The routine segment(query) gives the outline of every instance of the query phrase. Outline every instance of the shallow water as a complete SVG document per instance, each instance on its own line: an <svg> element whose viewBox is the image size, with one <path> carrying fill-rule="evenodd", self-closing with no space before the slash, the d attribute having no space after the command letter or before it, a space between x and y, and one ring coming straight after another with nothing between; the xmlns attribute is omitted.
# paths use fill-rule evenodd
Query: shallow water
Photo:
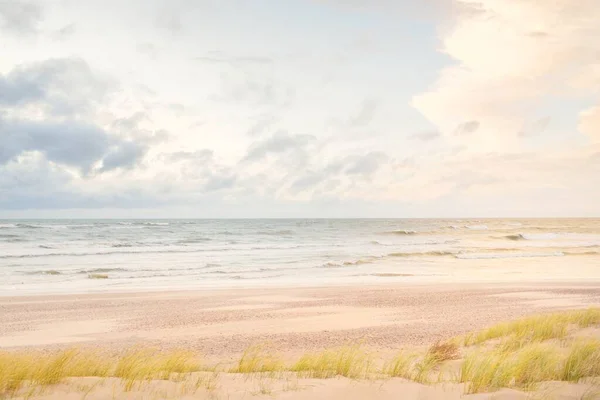
<svg viewBox="0 0 600 400"><path fill-rule="evenodd" d="M231 287L270 285L320 285L389 282L505 281L536 280L584 280L600 278L600 219L525 219L463 220L410 219L366 220L301 220L0 220L0 295L104 291ZM109 279L90 279L88 274L106 274Z"/></svg>

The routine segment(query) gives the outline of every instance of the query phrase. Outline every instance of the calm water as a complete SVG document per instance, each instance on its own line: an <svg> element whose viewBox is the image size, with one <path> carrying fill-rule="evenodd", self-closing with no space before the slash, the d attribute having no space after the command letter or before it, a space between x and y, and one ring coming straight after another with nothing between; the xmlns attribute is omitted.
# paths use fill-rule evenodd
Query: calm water
<svg viewBox="0 0 600 400"><path fill-rule="evenodd" d="M600 279L600 219L486 220L307 220L0 220L0 295L11 295L38 293L137 290L168 288L202 288L276 285L316 285L391 282L557 280ZM90 274L107 274L109 279L90 279Z"/></svg>

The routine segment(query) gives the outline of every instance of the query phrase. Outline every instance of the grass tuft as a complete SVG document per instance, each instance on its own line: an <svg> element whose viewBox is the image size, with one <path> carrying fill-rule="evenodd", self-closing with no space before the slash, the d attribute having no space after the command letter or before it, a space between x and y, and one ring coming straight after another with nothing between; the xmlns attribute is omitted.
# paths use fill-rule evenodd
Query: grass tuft
<svg viewBox="0 0 600 400"><path fill-rule="evenodd" d="M245 350L236 366L229 371L233 373L253 373L276 372L284 370L284 365L282 361L279 357L269 354L263 346L257 346L251 346Z"/></svg>
<svg viewBox="0 0 600 400"><path fill-rule="evenodd" d="M401 352L395 357L386 365L385 365L383 370L384 374L393 377L402 378L412 380L414 377L413 367L418 356L413 353L408 353L404 352Z"/></svg>
<svg viewBox="0 0 600 400"><path fill-rule="evenodd" d="M357 345L353 345L331 350L327 350L313 354L307 354L303 356L291 367L291 371L296 372L305 377L326 379L338 376L342 376L354 379L365 378L369 373L371 369L371 357Z"/></svg>
<svg viewBox="0 0 600 400"><path fill-rule="evenodd" d="M578 327L583 328L600 324L600 309L596 308L591 308L586 310L580 310L529 317L514 321L498 324L482 331L464 336L463 341L465 346L480 344L490 340L506 337L512 337L522 343L534 343L556 338L561 339L567 336L569 326L573 325Z"/></svg>
<svg viewBox="0 0 600 400"><path fill-rule="evenodd" d="M600 340L581 340L574 343L564 363L560 379L566 381L570 381L577 382L582 379L588 377L595 377L600 376Z"/></svg>

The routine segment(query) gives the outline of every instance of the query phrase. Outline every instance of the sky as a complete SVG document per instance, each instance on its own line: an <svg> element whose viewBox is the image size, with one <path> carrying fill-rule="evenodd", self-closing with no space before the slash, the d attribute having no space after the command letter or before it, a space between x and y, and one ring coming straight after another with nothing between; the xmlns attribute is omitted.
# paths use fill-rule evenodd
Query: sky
<svg viewBox="0 0 600 400"><path fill-rule="evenodd" d="M600 40L600 9L596 0L278 0L85 0L0 0L0 218L77 218L484 217L600 217Z"/></svg>

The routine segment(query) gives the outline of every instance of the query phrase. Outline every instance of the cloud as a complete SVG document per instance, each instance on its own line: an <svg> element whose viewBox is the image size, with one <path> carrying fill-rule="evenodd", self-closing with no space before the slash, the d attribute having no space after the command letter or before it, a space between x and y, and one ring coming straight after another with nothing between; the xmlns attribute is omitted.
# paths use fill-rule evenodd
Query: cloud
<svg viewBox="0 0 600 400"><path fill-rule="evenodd" d="M74 121L58 122L11 120L2 120L0 124L0 166L16 159L24 153L33 152L38 152L44 155L47 160L60 164L77 168L85 175L95 169L101 172L130 167L136 164L144 155L147 150L146 146L142 143L127 141L109 134L98 127Z"/></svg>
<svg viewBox="0 0 600 400"><path fill-rule="evenodd" d="M71 37L75 34L76 30L76 26L75 22L70 24L66 25L59 29L54 32L53 31L52 37L56 40L60 41L65 40Z"/></svg>
<svg viewBox="0 0 600 400"><path fill-rule="evenodd" d="M350 157L346 160L350 165L345 169L345 173L349 175L360 175L366 178L372 176L380 168L382 163L387 162L389 158L384 152L370 152L363 156L358 156Z"/></svg>
<svg viewBox="0 0 600 400"><path fill-rule="evenodd" d="M28 35L38 33L38 26L42 19L42 9L40 5L32 2L16 0L12 0L10 1L0 1L0 32L4 32L9 34L22 35Z"/></svg>
<svg viewBox="0 0 600 400"><path fill-rule="evenodd" d="M593 142L600 143L600 106L596 106L585 110L580 113L579 126L579 130L584 133L588 135Z"/></svg>
<svg viewBox="0 0 600 400"><path fill-rule="evenodd" d="M466 135L474 133L479 129L480 125L481 124L477 121L470 121L462 123L455 129L454 134L458 136L462 135Z"/></svg>
<svg viewBox="0 0 600 400"><path fill-rule="evenodd" d="M439 131L431 130L426 130L428 131L423 131L412 134L409 138L411 139L423 141L431 141L439 138L441 135Z"/></svg>
<svg viewBox="0 0 600 400"><path fill-rule="evenodd" d="M293 135L283 131L278 131L269 138L255 142L249 149L243 161L248 162L255 162L263 159L272 154L280 154L290 151L301 150L310 143L316 139L313 135L299 134Z"/></svg>
<svg viewBox="0 0 600 400"><path fill-rule="evenodd" d="M16 67L5 75L0 75L0 107L23 107L27 105L34 105L53 115L70 116L84 113L104 98L114 86L110 80L97 77L91 70L85 61L75 58L67 58L65 59L52 59Z"/></svg>
<svg viewBox="0 0 600 400"><path fill-rule="evenodd" d="M563 0L547 2L512 0L454 0L460 7L450 17L442 34L442 52L456 60L454 64L443 69L436 83L426 92L413 97L413 105L444 134L451 134L457 126L465 121L478 121L481 127L478 131L479 142L471 143L471 148L486 151L500 147L510 148L516 145L523 126L532 120L537 120L536 111L543 108L554 95L568 102L599 92L595 86L588 84L600 78L597 55L600 51L600 44L594 39L600 35L600 9L594 0L577 1Z"/></svg>
<svg viewBox="0 0 600 400"><path fill-rule="evenodd" d="M359 110L357 114L350 118L348 122L349 125L355 127L363 127L369 124L373 119L376 113L378 106L378 102L373 99L365 99L362 103Z"/></svg>

